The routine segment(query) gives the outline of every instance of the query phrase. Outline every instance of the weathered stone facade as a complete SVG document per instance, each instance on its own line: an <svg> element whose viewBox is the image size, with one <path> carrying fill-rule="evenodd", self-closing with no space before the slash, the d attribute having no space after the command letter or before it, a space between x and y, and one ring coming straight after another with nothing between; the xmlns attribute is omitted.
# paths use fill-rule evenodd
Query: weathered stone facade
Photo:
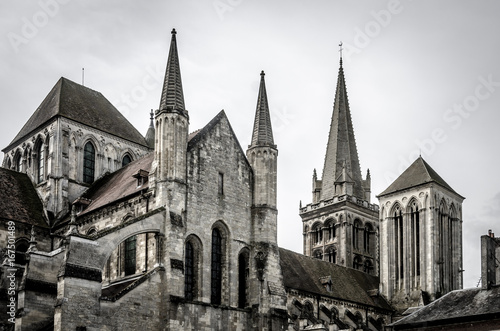
<svg viewBox="0 0 500 331"><path fill-rule="evenodd" d="M464 198L448 186L422 158L418 158L387 190L378 195L381 206L380 217L380 263L382 267L380 272L381 284L380 289L398 311L403 311L409 307L421 306L453 290L461 289L463 285L462 274L462 202Z"/></svg>
<svg viewBox="0 0 500 331"><path fill-rule="evenodd" d="M15 330L335 330L346 329L381 330L392 321L394 311L421 304L422 292L429 293L430 300L461 286L461 197L432 172L431 180L426 182L396 182L380 195L381 209L370 201L370 172L362 179L341 63L322 180L314 172L312 203L300 208L303 223L304 255L279 248L277 242L277 146L274 141L263 71L261 75L251 143L244 152L224 111L220 112L202 129L190 133L189 114L185 107L174 29L159 108L151 114L152 123L145 138L99 93L62 78L9 146L0 171L0 199L8 202L0 205L0 246L14 245L4 253L0 304L5 305L14 297ZM403 209L404 232L401 241L395 237L393 213ZM9 282L4 276L15 269L15 295L8 295ZM415 213L412 206L418 206L419 225L415 228ZM4 326L11 326L6 315L1 320ZM393 249L403 245L396 258ZM419 228L418 246L414 238ZM421 263L415 263L418 251Z"/></svg>

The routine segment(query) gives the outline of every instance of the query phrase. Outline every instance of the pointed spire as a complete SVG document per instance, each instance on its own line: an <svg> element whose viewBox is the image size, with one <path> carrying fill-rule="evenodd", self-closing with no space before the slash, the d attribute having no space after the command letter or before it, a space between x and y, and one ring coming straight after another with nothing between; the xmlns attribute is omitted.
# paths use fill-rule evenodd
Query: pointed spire
<svg viewBox="0 0 500 331"><path fill-rule="evenodd" d="M151 109L150 116L150 125L148 129L146 134L145 139L148 145L148 147L153 149L155 144L155 133L154 122L153 118L154 114L153 109Z"/></svg>
<svg viewBox="0 0 500 331"><path fill-rule="evenodd" d="M261 76L259 92L253 131L252 137L251 146L274 146L274 143L270 116L268 103L266 90L264 77L265 75L264 71L261 71Z"/></svg>
<svg viewBox="0 0 500 331"><path fill-rule="evenodd" d="M321 200L332 199L335 194L335 181L343 175L349 178L354 182L353 195L360 198L364 199L364 195L363 183L357 151L354 133L348 100L343 68L341 57L333 111L323 171ZM345 173L343 174L343 168L345 168Z"/></svg>
<svg viewBox="0 0 500 331"><path fill-rule="evenodd" d="M159 109L160 111L168 109L185 111L185 109L179 62L176 40L176 32L173 28L171 43L167 63L165 77Z"/></svg>

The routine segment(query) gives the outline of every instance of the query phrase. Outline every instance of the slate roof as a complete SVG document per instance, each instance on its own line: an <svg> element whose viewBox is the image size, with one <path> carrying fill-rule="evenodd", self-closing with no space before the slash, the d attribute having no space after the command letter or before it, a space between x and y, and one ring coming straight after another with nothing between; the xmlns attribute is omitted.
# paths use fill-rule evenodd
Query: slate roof
<svg viewBox="0 0 500 331"><path fill-rule="evenodd" d="M150 171L153 159L154 159L154 153L150 153L145 156L128 164L120 169L112 173L106 175L97 180L82 196L83 198L91 200L90 204L78 216L82 216L107 205L132 196L139 193L150 186L148 182L141 186L137 185L138 180L134 175L138 174L140 170Z"/></svg>
<svg viewBox="0 0 500 331"><path fill-rule="evenodd" d="M390 325L396 327L396 330L411 326L422 325L430 326L435 325L441 325L449 323L457 323L469 321L495 318L500 319L500 287L495 287L489 290L483 290L480 288L474 288L452 291L410 315Z"/></svg>
<svg viewBox="0 0 500 331"><path fill-rule="evenodd" d="M389 311L393 311L390 305L379 295L370 295L369 292L378 292L379 282L379 278L354 269L348 268L293 252L280 247L280 264L282 269L284 284L286 288L317 294L327 297L343 300L373 307ZM320 278L330 276L332 281L332 292L328 292L321 282Z"/></svg>
<svg viewBox="0 0 500 331"><path fill-rule="evenodd" d="M428 163L420 156L384 191L378 195L379 197L399 191L417 186L428 183L436 183L453 193L460 195L454 190L438 175L436 171L432 169Z"/></svg>
<svg viewBox="0 0 500 331"><path fill-rule="evenodd" d="M57 117L61 116L119 137L143 146L148 146L146 140L124 116L99 92L95 91L65 78L62 76L13 140L4 151L17 142Z"/></svg>
<svg viewBox="0 0 500 331"><path fill-rule="evenodd" d="M112 173L107 174L95 181L92 185L81 197L90 200L90 204L77 216L82 216L105 206L116 202L120 200L129 198L141 192L149 187L149 181L139 187L137 185L137 178L133 175L137 175L141 170L149 172L154 158L154 153L150 153L145 156L137 160L131 162L122 168ZM192 148L223 119L227 119L225 112L222 109L203 129L192 132L188 137L188 151ZM231 131L242 153L244 154L228 121L228 123Z"/></svg>
<svg viewBox="0 0 500 331"><path fill-rule="evenodd" d="M354 132L346 88L344 73L341 59L338 77L334 105L323 170L322 181L321 200L327 200L333 198L335 194L335 183L345 167L347 173L354 183L353 191L353 195L364 200L365 196L363 185L363 181L361 173Z"/></svg>
<svg viewBox="0 0 500 331"><path fill-rule="evenodd" d="M30 179L26 174L10 170L4 168L0 168L0 218L7 220L11 220L20 222L41 227L48 228L48 224L43 211L43 205Z"/></svg>

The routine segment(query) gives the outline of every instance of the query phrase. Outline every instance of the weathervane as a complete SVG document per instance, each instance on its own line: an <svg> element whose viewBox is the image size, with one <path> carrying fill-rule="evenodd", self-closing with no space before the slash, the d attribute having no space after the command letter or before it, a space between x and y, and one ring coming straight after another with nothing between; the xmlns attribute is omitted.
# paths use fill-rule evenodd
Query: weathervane
<svg viewBox="0 0 500 331"><path fill-rule="evenodd" d="M342 47L343 45L342 40L339 45L340 59L342 59L342 54L343 48Z"/></svg>

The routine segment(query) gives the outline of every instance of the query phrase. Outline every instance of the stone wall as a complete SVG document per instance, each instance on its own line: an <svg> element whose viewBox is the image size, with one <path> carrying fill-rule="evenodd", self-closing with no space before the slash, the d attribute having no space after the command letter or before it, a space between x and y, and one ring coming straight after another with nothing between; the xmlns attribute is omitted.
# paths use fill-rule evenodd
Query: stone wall
<svg viewBox="0 0 500 331"><path fill-rule="evenodd" d="M452 290L462 288L462 218L462 202L463 198L436 185L427 184L419 187L411 188L380 197L380 263L382 267L380 273L380 291L394 306L396 310L403 312L406 308L422 305L434 300ZM396 232L394 215L401 213L403 228ZM412 209L415 214L418 207L419 227L412 218ZM440 250L452 255L441 261ZM399 243L395 243L396 237L400 238L402 233L404 238ZM395 249L396 245L400 255L396 261ZM404 274L401 278L401 269ZM417 229L419 236L417 241Z"/></svg>

